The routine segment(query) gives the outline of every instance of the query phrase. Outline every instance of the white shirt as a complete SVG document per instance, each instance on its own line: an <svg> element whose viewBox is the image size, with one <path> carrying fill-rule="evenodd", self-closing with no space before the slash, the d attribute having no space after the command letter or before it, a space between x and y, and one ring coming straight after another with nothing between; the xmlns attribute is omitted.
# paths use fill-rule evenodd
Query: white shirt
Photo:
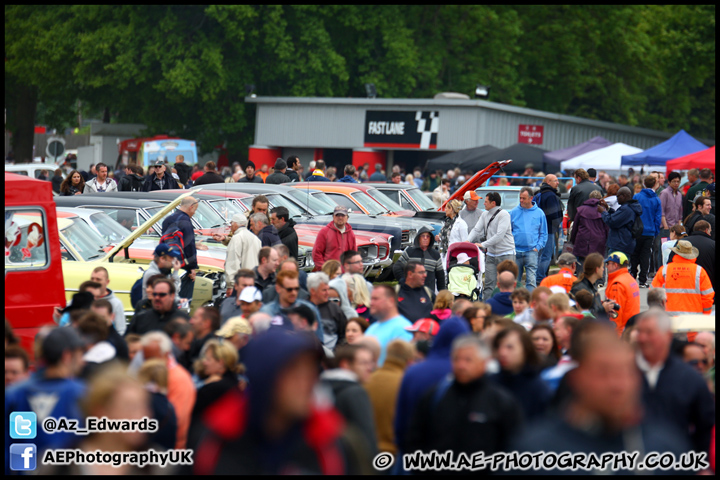
<svg viewBox="0 0 720 480"><path fill-rule="evenodd" d="M650 387L650 388L654 390L658 380L660 372L664 367L664 363L660 363L654 366L650 366L648 362L644 358L640 352L636 352L636 362L639 369L643 372Z"/></svg>

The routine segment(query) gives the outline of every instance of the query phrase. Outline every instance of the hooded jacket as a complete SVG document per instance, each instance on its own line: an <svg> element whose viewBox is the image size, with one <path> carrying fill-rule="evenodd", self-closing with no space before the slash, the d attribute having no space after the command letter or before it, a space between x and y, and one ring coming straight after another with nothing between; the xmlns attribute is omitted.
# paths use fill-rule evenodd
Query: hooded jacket
<svg viewBox="0 0 720 480"><path fill-rule="evenodd" d="M349 223L345 223L345 232L341 233L332 220L329 224L322 228L318 234L316 242L313 248L312 255L313 261L315 266L314 271L320 271L325 261L332 259L339 260L342 253L348 250L357 250L356 239L352 228Z"/></svg>
<svg viewBox="0 0 720 480"><path fill-rule="evenodd" d="M113 324L115 328L120 335L124 335L127 328L127 323L124 311L124 307L122 301L114 295L112 290L108 289L107 288L108 294L100 299L108 300L111 303L113 311Z"/></svg>
<svg viewBox="0 0 720 480"><path fill-rule="evenodd" d="M340 414L332 407L313 404L307 418L298 420L279 438L271 438L266 434L265 427L268 416L273 415L273 399L279 376L301 354L317 352L313 336L276 329L271 329L253 338L246 348L244 362L247 368L248 388L244 394L234 389L228 392L207 408L206 414L201 416L201 426L192 432L190 444L195 450L195 461L191 471L196 474L226 474L241 475L293 473L322 474L341 474L348 473L348 446L342 437L345 422Z"/></svg>
<svg viewBox="0 0 720 480"><path fill-rule="evenodd" d="M512 300L510 296L512 292L499 292L488 300L486 303L490 306L493 314L503 316L513 313L514 310L512 304Z"/></svg>
<svg viewBox="0 0 720 480"><path fill-rule="evenodd" d="M408 247L404 250L401 256L392 267L393 273L400 284L403 284L405 279L404 269L410 259L418 260L423 263L427 273L425 284L431 291L435 291L436 285L438 291L445 289L446 285L445 273L439 251L434 247L435 243L435 236L431 227L423 226L418 231L414 240L414 246ZM420 236L423 233L430 233L430 242L427 250L423 251L419 246Z"/></svg>
<svg viewBox="0 0 720 480"><path fill-rule="evenodd" d="M536 249L539 253L547 243L548 233L547 225L544 212L538 208L536 203L532 201L532 206L526 209L519 205L510 212L512 227L512 231L515 241L515 248L517 252L527 252Z"/></svg>
<svg viewBox="0 0 720 480"><path fill-rule="evenodd" d="M91 179L86 181L83 193L98 193L98 181L96 176ZM103 192L112 192L118 190L116 182L111 178L107 177L104 183L103 188Z"/></svg>
<svg viewBox="0 0 720 480"><path fill-rule="evenodd" d="M258 236L261 242L262 247L269 246L273 246L282 243L278 235L277 231L273 225L267 225L259 232Z"/></svg>
<svg viewBox="0 0 720 480"><path fill-rule="evenodd" d="M689 237L684 238L684 240L689 242L694 247L698 249L699 255L696 260L696 264L704 268L712 283L714 292L717 294L718 290L717 280L715 276L715 242L707 233L699 231L693 231ZM672 259L675 254L671 252L670 259L672 262Z"/></svg>
<svg viewBox="0 0 720 480"><path fill-rule="evenodd" d="M279 171L275 171L275 172L269 175L268 176L265 181L266 184L280 184L292 182L291 181L290 177L285 173Z"/></svg>
<svg viewBox="0 0 720 480"><path fill-rule="evenodd" d="M430 389L451 372L450 352L452 343L456 337L470 332L467 321L459 317L455 316L443 322L433 341L430 351L425 361L411 366L405 372L399 391L395 417L395 427L396 443L401 451L406 452L405 443L405 435L409 428L414 410L420 398Z"/></svg>
<svg viewBox="0 0 720 480"><path fill-rule="evenodd" d="M636 243L632 235L632 228L636 217L642 215L642 207L637 200L633 199L620 206L617 210L603 211L601 215L603 220L609 227L609 231L606 246L610 252L616 251L620 251L630 257L634 251Z"/></svg>
<svg viewBox="0 0 720 480"><path fill-rule="evenodd" d="M300 181L300 177L298 173L294 170L288 167L285 172L285 175L289 177L291 182L298 182Z"/></svg>
<svg viewBox="0 0 720 480"><path fill-rule="evenodd" d="M198 268L197 259L197 253L194 230L191 217L185 212L181 210L176 210L170 216L166 217L162 224L162 234L165 235L171 231L176 226L183 235L183 255L184 263L183 268L188 271Z"/></svg>
<svg viewBox="0 0 720 480"><path fill-rule="evenodd" d="M654 190L647 188L645 188L632 197L639 202L642 208L642 212L641 216L644 226L642 236L654 236L658 235L661 226L662 208L661 202Z"/></svg>
<svg viewBox="0 0 720 480"><path fill-rule="evenodd" d="M602 216L597 209L600 199L588 198L577 210L576 216L572 226L569 240L574 246L573 254L577 257L585 257L591 253L595 252L605 256L606 250L606 244L609 228L607 224L603 221Z"/></svg>
<svg viewBox="0 0 720 480"><path fill-rule="evenodd" d="M299 259L298 246L299 242L297 234L295 230L296 223L290 217L287 221L284 226L280 228L277 232L281 242L288 247L290 256L297 260Z"/></svg>
<svg viewBox="0 0 720 480"><path fill-rule="evenodd" d="M120 181L118 185L118 190L121 191L135 191L133 192L143 191L144 181L143 177L135 173L133 173L124 176Z"/></svg>
<svg viewBox="0 0 720 480"><path fill-rule="evenodd" d="M561 196L556 189L552 187L548 184L543 182L537 195L539 195L537 203L538 207L545 213L547 225L548 235L553 235L559 228L562 222L563 216L563 205L561 201Z"/></svg>
<svg viewBox="0 0 720 480"><path fill-rule="evenodd" d="M353 176L349 175L345 175L345 176L337 180L338 182L349 183L359 183Z"/></svg>

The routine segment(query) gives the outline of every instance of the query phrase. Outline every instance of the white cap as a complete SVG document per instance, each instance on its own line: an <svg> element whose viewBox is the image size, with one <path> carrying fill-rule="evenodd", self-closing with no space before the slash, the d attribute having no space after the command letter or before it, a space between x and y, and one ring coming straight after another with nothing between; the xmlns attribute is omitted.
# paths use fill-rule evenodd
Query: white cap
<svg viewBox="0 0 720 480"><path fill-rule="evenodd" d="M467 262L470 259L469 255L463 252L463 253L458 254L457 259L457 263L460 264Z"/></svg>
<svg viewBox="0 0 720 480"><path fill-rule="evenodd" d="M262 301L262 295L260 291L256 287L252 286L249 286L244 288L240 294L239 300L247 303L251 303L255 301Z"/></svg>
<svg viewBox="0 0 720 480"><path fill-rule="evenodd" d="M236 223L240 226L246 226L247 224L247 219L245 215L241 213L237 213L232 216L231 221Z"/></svg>

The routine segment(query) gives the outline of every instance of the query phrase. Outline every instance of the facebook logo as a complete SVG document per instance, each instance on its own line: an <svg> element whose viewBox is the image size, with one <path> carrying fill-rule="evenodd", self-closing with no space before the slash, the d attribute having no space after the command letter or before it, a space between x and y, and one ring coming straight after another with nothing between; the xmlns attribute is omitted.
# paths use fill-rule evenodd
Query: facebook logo
<svg viewBox="0 0 720 480"><path fill-rule="evenodd" d="M10 437L14 439L34 439L36 436L36 428L37 418L35 412L13 412L10 416Z"/></svg>
<svg viewBox="0 0 720 480"><path fill-rule="evenodd" d="M36 469L36 465L37 449L35 444L23 443L19 444L14 444L10 445L10 469L14 471L30 471Z"/></svg>

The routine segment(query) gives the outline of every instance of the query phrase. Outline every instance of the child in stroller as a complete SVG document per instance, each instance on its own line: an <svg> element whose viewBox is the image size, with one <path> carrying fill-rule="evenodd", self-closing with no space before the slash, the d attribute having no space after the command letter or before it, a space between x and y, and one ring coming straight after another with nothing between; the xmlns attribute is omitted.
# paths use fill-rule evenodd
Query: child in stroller
<svg viewBox="0 0 720 480"><path fill-rule="evenodd" d="M457 242L449 246L447 254L447 266L448 290L457 297L469 299L474 302L480 298L481 284L481 256L482 254L479 249L475 244L468 242Z"/></svg>

